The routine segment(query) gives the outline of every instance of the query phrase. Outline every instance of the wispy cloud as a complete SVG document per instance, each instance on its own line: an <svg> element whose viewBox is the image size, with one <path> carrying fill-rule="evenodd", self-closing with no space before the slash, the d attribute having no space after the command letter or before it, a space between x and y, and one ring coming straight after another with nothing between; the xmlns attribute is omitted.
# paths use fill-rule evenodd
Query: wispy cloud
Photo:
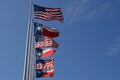
<svg viewBox="0 0 120 80"><path fill-rule="evenodd" d="M108 55L110 56L115 55L119 53L120 53L120 37L118 38L117 38L112 46L108 49L107 54Z"/></svg>
<svg viewBox="0 0 120 80"><path fill-rule="evenodd" d="M109 2L104 2L106 1L102 2L94 0L69 0L68 5L67 3L66 10L65 8L67 15L66 13L68 23L69 22L80 21L86 19L91 19L95 17L103 15L106 11L108 11L111 5Z"/></svg>

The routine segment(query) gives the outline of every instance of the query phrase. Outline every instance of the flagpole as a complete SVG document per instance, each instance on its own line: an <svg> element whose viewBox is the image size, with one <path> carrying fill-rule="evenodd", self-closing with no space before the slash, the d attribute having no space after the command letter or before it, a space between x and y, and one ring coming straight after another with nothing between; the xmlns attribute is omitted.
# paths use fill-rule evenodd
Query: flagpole
<svg viewBox="0 0 120 80"><path fill-rule="evenodd" d="M31 60L30 64L31 62L30 67L30 77L29 75L30 79L31 80L35 79L34 78L34 47L33 49L34 41L34 35L32 33L32 40L31 53L31 57L30 62Z"/></svg>
<svg viewBox="0 0 120 80"><path fill-rule="evenodd" d="M30 43L28 50L29 48L28 52L29 50L28 55L28 60L27 64L28 66L28 70L27 74L28 74L27 80L30 80L31 76L30 78L31 70L31 63L32 51L33 46L32 43L32 30L31 32L32 28L31 30L32 27L30 27L30 38L29 45ZM32 26L32 23L29 25Z"/></svg>
<svg viewBox="0 0 120 80"><path fill-rule="evenodd" d="M28 0L30 1L30 7L28 21L28 26L26 40L26 45L25 56L24 65L23 76L23 80L30 80L28 79L29 75L29 69L30 55L30 51L31 37L31 23L32 9L32 0Z"/></svg>

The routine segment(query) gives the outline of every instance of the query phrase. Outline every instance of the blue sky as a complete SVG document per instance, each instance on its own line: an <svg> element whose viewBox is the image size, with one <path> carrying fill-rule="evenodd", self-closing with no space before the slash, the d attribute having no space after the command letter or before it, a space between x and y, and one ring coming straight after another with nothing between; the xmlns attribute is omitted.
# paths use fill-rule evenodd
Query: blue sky
<svg viewBox="0 0 120 80"><path fill-rule="evenodd" d="M119 0L66 0L68 1L62 0L55 1L53 0L33 0L33 3L43 6L50 7L57 7L62 8L62 10L65 20L63 24L57 21L49 21L35 20L40 23L48 26L57 28L60 32L60 36L59 37L55 39L60 45L60 46L57 50L57 51L53 57L55 58L55 76L52 78L47 78L46 80L120 80L120 9ZM25 51L26 35L28 19L29 5L29 0L1 0L0 3L0 11L1 9L0 16L0 50L0 80L22 80L23 71L23 67ZM44 80L46 79L40 79L40 80ZM39 79L35 79L35 80L39 80Z"/></svg>

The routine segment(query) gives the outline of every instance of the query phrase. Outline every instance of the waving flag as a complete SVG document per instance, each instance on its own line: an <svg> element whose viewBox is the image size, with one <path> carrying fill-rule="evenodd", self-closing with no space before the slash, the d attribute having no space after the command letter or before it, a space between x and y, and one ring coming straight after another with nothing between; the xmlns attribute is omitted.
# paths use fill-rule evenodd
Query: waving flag
<svg viewBox="0 0 120 80"><path fill-rule="evenodd" d="M36 5L34 5L34 18L39 19L45 20L48 21L53 20L57 20L63 22L64 18L63 20L63 16L60 8L49 8Z"/></svg>
<svg viewBox="0 0 120 80"><path fill-rule="evenodd" d="M51 47L58 48L59 44L54 40L50 38L44 38L46 39L42 42L36 42L35 47L36 48Z"/></svg>
<svg viewBox="0 0 120 80"><path fill-rule="evenodd" d="M59 32L56 28L52 28L38 23L34 22L34 34L37 38L42 36L46 36L52 38L58 37L59 36Z"/></svg>

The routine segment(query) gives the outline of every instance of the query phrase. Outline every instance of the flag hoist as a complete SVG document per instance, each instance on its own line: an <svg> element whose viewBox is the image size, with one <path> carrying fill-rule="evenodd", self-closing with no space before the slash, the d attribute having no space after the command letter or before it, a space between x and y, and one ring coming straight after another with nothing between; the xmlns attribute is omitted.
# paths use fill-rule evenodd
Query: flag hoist
<svg viewBox="0 0 120 80"><path fill-rule="evenodd" d="M36 19L40 19L45 21L49 21L54 20L62 22L64 21L63 15L61 11L61 8L53 8L45 7L34 4L33 4L32 0L28 0L30 1L30 8L29 12L28 25L26 41L26 49L25 54L24 67L23 76L23 80L34 80L36 78L42 78L53 77L54 75L54 62L55 58L51 58L52 54L53 56L59 46L59 44L52 38L55 38L59 36L59 31L55 28L49 27L40 23L38 23L34 21L31 20ZM34 7L34 15L32 18L32 7ZM34 25L32 24L33 22L34 24ZM35 74L36 76L36 77L34 76ZM34 26L33 28L31 27Z"/></svg>

